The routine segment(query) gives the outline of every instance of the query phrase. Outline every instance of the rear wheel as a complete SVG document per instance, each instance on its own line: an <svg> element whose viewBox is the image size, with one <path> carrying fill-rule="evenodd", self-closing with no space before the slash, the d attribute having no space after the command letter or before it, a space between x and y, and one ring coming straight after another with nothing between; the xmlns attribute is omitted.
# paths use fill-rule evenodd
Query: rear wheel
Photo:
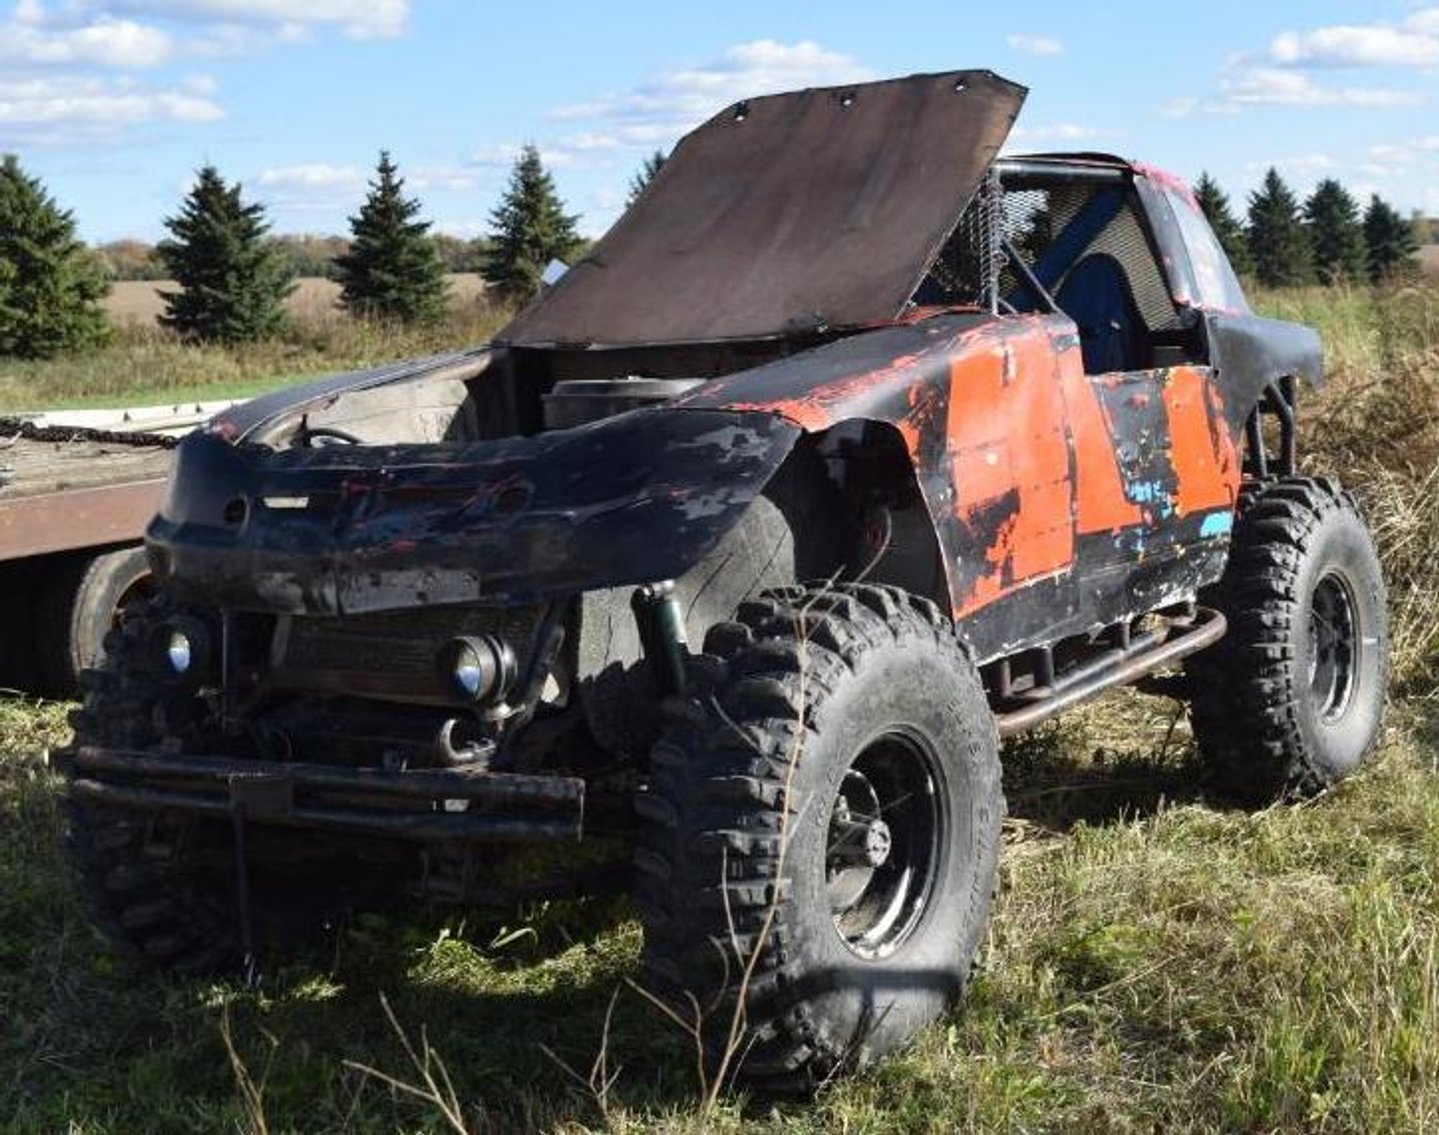
<svg viewBox="0 0 1439 1135"><path fill-rule="evenodd" d="M722 667L703 667L714 684L672 711L671 725L653 753L653 780L637 802L645 822L640 836L638 897L646 930L645 960L651 981L690 1020L700 1010L709 1068L771 1090L807 1089L843 1067L863 1065L901 1046L960 995L983 933L996 872L1003 805L995 728L975 668L935 606L894 589L868 585L785 589L741 606L735 622L714 628L706 651L728 659Z"/></svg>
<svg viewBox="0 0 1439 1135"><path fill-rule="evenodd" d="M1387 623L1382 573L1373 542L1351 496L1329 480L1294 477L1262 487L1237 519L1229 565L1207 602L1223 611L1230 623L1225 639L1189 661L1195 741L1223 788L1252 802L1319 792L1354 770L1371 753L1379 733L1388 669Z"/></svg>

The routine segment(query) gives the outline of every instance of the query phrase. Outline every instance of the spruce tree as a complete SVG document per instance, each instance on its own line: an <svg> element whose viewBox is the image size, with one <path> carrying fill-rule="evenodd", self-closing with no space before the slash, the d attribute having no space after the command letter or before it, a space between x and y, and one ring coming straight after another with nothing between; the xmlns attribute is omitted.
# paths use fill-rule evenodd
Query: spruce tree
<svg viewBox="0 0 1439 1135"><path fill-rule="evenodd" d="M627 207L634 204L665 164L667 156L663 150L656 149L650 157L646 158L641 167L632 178L630 182Z"/></svg>
<svg viewBox="0 0 1439 1135"><path fill-rule="evenodd" d="M1321 282L1330 285L1341 282L1357 282L1367 278L1367 251L1357 203L1338 181L1328 177L1320 182L1304 205L1304 214L1310 237L1315 269Z"/></svg>
<svg viewBox="0 0 1439 1135"><path fill-rule="evenodd" d="M1268 171L1260 189L1250 195L1248 214L1248 241L1257 279L1261 284L1272 287L1301 285L1313 282L1313 264L1309 238L1301 219L1298 199L1272 166Z"/></svg>
<svg viewBox="0 0 1439 1135"><path fill-rule="evenodd" d="M1200 207L1236 274L1243 276L1251 275L1255 270L1243 228L1234 216L1229 199L1217 182L1203 171L1194 187L1195 196Z"/></svg>
<svg viewBox="0 0 1439 1135"><path fill-rule="evenodd" d="M173 238L160 241L155 253L182 291L161 293L167 309L160 322L188 337L234 343L279 334L286 324L283 302L294 286L281 254L265 238L269 228L261 204L243 202L241 184L227 185L214 166L203 166L178 215L164 220Z"/></svg>
<svg viewBox="0 0 1439 1135"><path fill-rule="evenodd" d="M0 159L0 355L36 358L96 346L108 336L109 327L99 303L109 289L97 261L76 237L72 213L60 209L39 180L25 174L13 154Z"/></svg>
<svg viewBox="0 0 1439 1135"><path fill-rule="evenodd" d="M491 216L493 230L484 272L485 279L505 300L523 303L538 293L543 272L552 259L570 262L585 245L576 230L577 216L566 214L551 177L544 169L536 147L526 146L515 164L504 196Z"/></svg>
<svg viewBox="0 0 1439 1135"><path fill-rule="evenodd" d="M375 179L358 214L350 218L352 239L349 252L335 259L336 277L342 286L341 303L353 314L402 322L432 321L444 314L447 288L444 265L428 232L431 223L415 219L421 209L419 200L403 196L404 183L387 151L381 151Z"/></svg>
<svg viewBox="0 0 1439 1135"><path fill-rule="evenodd" d="M1412 228L1400 213L1376 194L1371 199L1363 220L1364 241L1366 245L1369 277L1375 283L1381 283L1404 273L1418 247Z"/></svg>

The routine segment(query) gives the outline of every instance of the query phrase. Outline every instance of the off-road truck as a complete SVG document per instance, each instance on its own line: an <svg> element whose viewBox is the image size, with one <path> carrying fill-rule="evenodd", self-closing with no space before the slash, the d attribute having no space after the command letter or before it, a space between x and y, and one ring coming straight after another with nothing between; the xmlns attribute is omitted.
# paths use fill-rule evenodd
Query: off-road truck
<svg viewBox="0 0 1439 1135"><path fill-rule="evenodd" d="M1385 599L1374 548L1351 498L1328 478L1300 475L1296 393L1320 379L1320 345L1312 330L1255 316L1188 188L1158 170L1101 154L998 157L1025 91L983 70L758 97L732 106L684 138L651 185L595 247L484 347L287 389L227 412L185 440L146 544L161 596L113 636L64 753L74 857L101 922L120 947L179 970L227 964L348 904L410 891L466 903L629 887L644 926L644 985L702 1024L715 1060L761 1086L802 1086L896 1048L954 1000L966 982L994 891L1003 814L1000 741L1115 685L1162 679L1190 701L1195 741L1223 787L1250 799L1314 791L1353 769L1375 743L1386 677Z"/></svg>

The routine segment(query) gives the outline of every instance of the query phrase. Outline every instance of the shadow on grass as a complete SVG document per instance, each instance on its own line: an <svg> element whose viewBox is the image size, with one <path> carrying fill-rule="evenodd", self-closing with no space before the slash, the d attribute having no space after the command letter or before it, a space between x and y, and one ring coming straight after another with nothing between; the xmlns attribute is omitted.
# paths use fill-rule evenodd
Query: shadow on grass
<svg viewBox="0 0 1439 1135"><path fill-rule="evenodd" d="M509 920L469 918L467 926L412 911L360 918L323 949L264 973L255 991L232 981L165 978L114 963L86 927L76 903L52 912L64 925L31 924L30 932L50 939L52 958L8 979L24 986L13 1007L25 1016L0 1049L0 1127L8 1131L184 1131L258 1128L245 1114L220 1025L227 1018L235 1055L260 1090L268 1130L446 1130L440 1111L358 1066L416 1085L423 1080L384 1011L387 1003L412 1046L438 1055L473 1131L512 1131L604 1125L602 1112L585 1083L602 1048L616 1080L608 1104L628 1111L691 1108L699 1096L692 1049L633 988L640 935L618 901L540 910L522 931Z"/></svg>
<svg viewBox="0 0 1439 1135"><path fill-rule="evenodd" d="M1114 698L1007 740L1003 749L1004 784L1010 817L1062 834L1078 824L1105 825L1149 817L1172 805L1214 800L1202 764L1194 751L1181 708L1175 703L1123 691Z"/></svg>

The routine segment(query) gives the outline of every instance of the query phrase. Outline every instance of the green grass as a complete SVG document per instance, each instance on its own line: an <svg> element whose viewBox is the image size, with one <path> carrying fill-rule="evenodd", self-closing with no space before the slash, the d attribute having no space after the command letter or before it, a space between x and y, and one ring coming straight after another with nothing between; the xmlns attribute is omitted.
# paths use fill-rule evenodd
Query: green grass
<svg viewBox="0 0 1439 1135"><path fill-rule="evenodd" d="M130 406L248 396L308 377L466 347L485 341L504 322L505 312L480 302L454 309L444 321L427 327L407 328L373 324L339 315L295 323L284 338L236 347L184 343L168 332L151 326L121 325L108 346L87 354L37 361L0 360L0 413L89 406Z"/></svg>
<svg viewBox="0 0 1439 1135"><path fill-rule="evenodd" d="M140 387L113 394L84 395L60 398L44 404L45 411L105 408L119 408L224 401L241 401L312 378L311 374L280 374L272 377L165 387Z"/></svg>
<svg viewBox="0 0 1439 1135"><path fill-rule="evenodd" d="M1398 691L1379 756L1355 777L1311 804L1239 812L1210 797L1179 706L1125 691L1009 746L1003 882L977 978L965 1003L885 1066L828 1087L813 1102L778 1104L731 1098L706 1112L685 1043L626 982L638 977L639 930L624 902L537 906L493 914L416 909L359 917L316 953L267 974L260 989L143 974L117 965L85 920L60 854L58 783L37 754L65 737L63 707L0 701L0 1129L17 1132L452 1131L440 1110L357 1065L415 1084L419 1075L386 1017L386 1003L414 1046L428 1043L447 1069L469 1131L734 1132L1147 1131L1427 1132L1439 1125L1439 544L1439 294L1312 291L1260 296L1264 311L1314 320L1329 343L1331 386L1302 409L1305 466L1337 472L1359 490L1380 538L1391 595ZM603 1105L558 1062L586 1077L602 1048L616 1079Z"/></svg>
<svg viewBox="0 0 1439 1135"><path fill-rule="evenodd" d="M0 986L0 1125L14 1132L253 1131L223 1037L227 1022L235 1051L260 1089L268 1131L444 1131L440 1111L353 1067L362 1064L411 1082L417 1078L380 1004L383 995L415 1046L423 1035L447 1067L471 1130L865 1132L979 1130L1076 1131L1426 1131L1439 1121L1439 781L1433 768L1439 721L1434 702L1396 708L1381 757L1348 784L1307 806L1238 813L1206 799L1201 771L1169 703L1122 694L1010 749L1003 885L980 971L966 1004L886 1066L827 1088L814 1103L779 1105L732 1099L704 1113L685 1044L625 982L637 976L638 928L620 901L461 917L423 910L360 919L323 951L267 975L261 989L138 974L115 965L85 921L61 863L55 781L32 753L64 733L57 709L4 703L0 784ZM587 1075L602 1046L618 1075L604 1114L556 1060ZM607 1041L604 1016L618 993Z"/></svg>

